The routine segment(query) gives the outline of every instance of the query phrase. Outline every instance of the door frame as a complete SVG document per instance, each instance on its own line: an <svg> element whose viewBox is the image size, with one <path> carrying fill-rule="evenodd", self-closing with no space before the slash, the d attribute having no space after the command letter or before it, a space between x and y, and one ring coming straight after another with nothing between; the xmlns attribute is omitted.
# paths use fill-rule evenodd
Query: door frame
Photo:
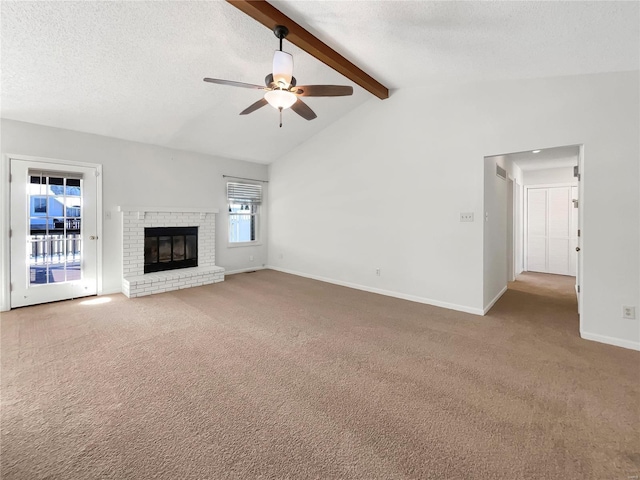
<svg viewBox="0 0 640 480"><path fill-rule="evenodd" d="M96 184L96 220L97 250L96 267L97 295L101 295L103 290L102 265L103 238L102 171L102 164L91 163L18 154L7 154L2 155L2 164L0 170L0 185L2 185L2 203L3 207L0 213L0 252L2 260L2 267L0 271L0 311L10 310L11 306L10 286L11 272L11 257L9 232L11 224L11 200L10 167L11 159L54 164L77 167L95 168L97 173Z"/></svg>
<svg viewBox="0 0 640 480"><path fill-rule="evenodd" d="M580 333L582 336L583 318L583 294L581 286L583 285L583 249L584 227L584 217L585 193L584 182L582 177L584 173L584 163L585 159L584 154L585 144L579 144L578 166L578 228L580 232L577 239L577 245L579 249L576 260L576 292L578 303L578 312L580 320Z"/></svg>
<svg viewBox="0 0 640 480"><path fill-rule="evenodd" d="M576 187L576 184L566 183L559 183L555 184L533 184L524 186L523 199L523 219L522 217L523 225L523 267L525 272L529 272L527 260L528 256L528 193L530 189L564 187ZM578 197L580 200L580 192L578 192ZM576 271L576 279L578 276L578 271ZM580 208L578 213L580 216ZM578 206L581 206L580 202Z"/></svg>
<svg viewBox="0 0 640 480"><path fill-rule="evenodd" d="M516 275L516 215L516 179L509 175L507 177L507 221L506 225L507 235L507 282L511 282L515 281Z"/></svg>

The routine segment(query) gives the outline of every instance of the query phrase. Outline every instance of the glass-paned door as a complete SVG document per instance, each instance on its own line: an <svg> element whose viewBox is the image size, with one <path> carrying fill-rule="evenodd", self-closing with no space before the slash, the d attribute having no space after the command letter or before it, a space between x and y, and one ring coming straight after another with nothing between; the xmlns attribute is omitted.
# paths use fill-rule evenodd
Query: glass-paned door
<svg viewBox="0 0 640 480"><path fill-rule="evenodd" d="M29 203L29 284L47 284L81 280L81 252L82 198L82 177L66 176L61 173L52 173L29 171L28 199Z"/></svg>
<svg viewBox="0 0 640 480"><path fill-rule="evenodd" d="M13 307L35 304L95 294L97 290L96 272L97 268L96 205L96 168L50 164L11 159L11 222L12 228L11 303Z"/></svg>

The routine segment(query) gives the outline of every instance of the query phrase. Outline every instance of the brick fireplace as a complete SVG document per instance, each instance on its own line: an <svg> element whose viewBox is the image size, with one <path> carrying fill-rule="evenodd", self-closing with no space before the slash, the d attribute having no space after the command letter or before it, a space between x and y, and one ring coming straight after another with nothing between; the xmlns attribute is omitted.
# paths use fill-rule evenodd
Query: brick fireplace
<svg viewBox="0 0 640 480"><path fill-rule="evenodd" d="M214 209L174 208L164 207L118 207L122 213L123 265L123 273L122 292L128 297L137 297L224 281L224 268L215 265L215 218L218 211ZM177 232L197 231L197 258L195 264L198 266L145 273L145 228L148 232L168 228ZM185 242L190 240L183 232ZM149 252L147 251L147 262L149 262ZM150 242L147 239L147 250Z"/></svg>
<svg viewBox="0 0 640 480"><path fill-rule="evenodd" d="M198 227L144 227L144 274L149 273L183 268L198 267Z"/></svg>

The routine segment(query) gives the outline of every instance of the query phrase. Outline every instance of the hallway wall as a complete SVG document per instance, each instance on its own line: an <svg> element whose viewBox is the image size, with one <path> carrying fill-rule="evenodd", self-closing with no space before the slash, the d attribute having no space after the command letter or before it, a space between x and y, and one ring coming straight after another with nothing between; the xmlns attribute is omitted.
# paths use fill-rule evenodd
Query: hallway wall
<svg viewBox="0 0 640 480"><path fill-rule="evenodd" d="M465 311L481 313L495 288L485 289L495 258L484 256L484 156L567 145L585 145L585 213L583 337L640 349L639 323L621 318L621 304L640 305L640 193L637 187L640 176L640 84L638 72L631 72L454 85L436 85L398 90L386 101L371 100L301 145L270 166L270 194L269 265L282 270ZM460 212L474 212L475 222L460 223ZM612 170L625 175L611 175Z"/></svg>

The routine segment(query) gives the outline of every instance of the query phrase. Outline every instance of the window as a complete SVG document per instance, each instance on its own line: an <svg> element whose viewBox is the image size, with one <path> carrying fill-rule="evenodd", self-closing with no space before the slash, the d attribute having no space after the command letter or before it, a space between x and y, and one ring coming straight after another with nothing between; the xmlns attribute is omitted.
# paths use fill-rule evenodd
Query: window
<svg viewBox="0 0 640 480"><path fill-rule="evenodd" d="M258 240L259 213L259 209L262 199L262 187L259 185L234 183L227 183L227 189L229 220L229 242L235 244L255 242Z"/></svg>
<svg viewBox="0 0 640 480"><path fill-rule="evenodd" d="M257 239L256 233L258 205L252 204L230 203L229 206L229 243L255 242Z"/></svg>
<svg viewBox="0 0 640 480"><path fill-rule="evenodd" d="M45 213L45 215L47 210L46 207L46 197L32 197L33 207L33 212L36 213Z"/></svg>

